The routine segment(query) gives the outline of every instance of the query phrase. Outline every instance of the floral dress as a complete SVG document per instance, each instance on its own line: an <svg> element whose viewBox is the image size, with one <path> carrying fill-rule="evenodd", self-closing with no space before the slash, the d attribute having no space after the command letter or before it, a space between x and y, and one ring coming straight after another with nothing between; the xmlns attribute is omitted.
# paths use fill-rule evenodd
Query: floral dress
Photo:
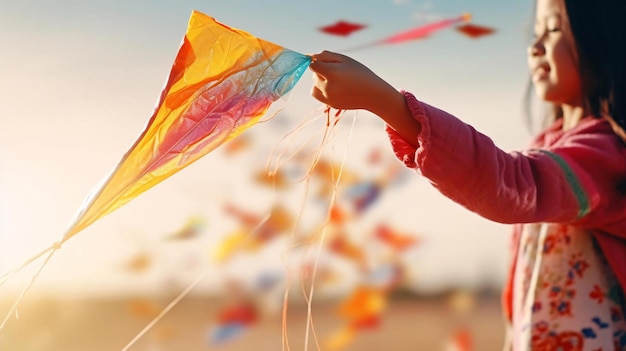
<svg viewBox="0 0 626 351"><path fill-rule="evenodd" d="M526 224L522 233L514 278L513 315L513 350L518 351L622 351L626 350L626 303L622 289L591 234L581 229L561 224Z"/></svg>

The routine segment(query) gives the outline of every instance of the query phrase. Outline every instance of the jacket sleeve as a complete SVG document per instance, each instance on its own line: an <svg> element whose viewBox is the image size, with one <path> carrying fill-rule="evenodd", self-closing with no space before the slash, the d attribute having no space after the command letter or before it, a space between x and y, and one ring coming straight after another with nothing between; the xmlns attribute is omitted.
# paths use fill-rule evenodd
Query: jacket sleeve
<svg viewBox="0 0 626 351"><path fill-rule="evenodd" d="M496 147L492 140L450 114L417 100L411 93L404 92L407 103L414 116L423 126L417 142L418 147L414 148L388 126L387 130L395 155L408 167L413 168L429 180L440 192L454 201L488 219L503 223L552 222L579 222L585 225L602 226L620 222L626 234L624 214L626 207L623 197L619 198L621 215L617 212L612 220L599 213L606 213L607 208L615 205L617 196L613 187L618 181L618 177L626 175L626 159L624 151L615 138L608 138L592 133L575 135L549 147L518 152L506 152Z"/></svg>

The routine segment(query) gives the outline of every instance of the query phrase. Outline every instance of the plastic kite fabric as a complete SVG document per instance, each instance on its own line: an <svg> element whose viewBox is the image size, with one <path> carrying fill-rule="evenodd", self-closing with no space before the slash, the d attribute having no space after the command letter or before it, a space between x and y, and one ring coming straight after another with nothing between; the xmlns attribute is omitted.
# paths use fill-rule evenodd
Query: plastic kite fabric
<svg viewBox="0 0 626 351"><path fill-rule="evenodd" d="M195 10L190 18L185 36L155 110L146 128L112 173L89 197L65 235L64 241L102 217L130 201L137 196L182 169L259 121L272 103L291 90L308 67L311 58L253 36L246 32L226 26Z"/></svg>

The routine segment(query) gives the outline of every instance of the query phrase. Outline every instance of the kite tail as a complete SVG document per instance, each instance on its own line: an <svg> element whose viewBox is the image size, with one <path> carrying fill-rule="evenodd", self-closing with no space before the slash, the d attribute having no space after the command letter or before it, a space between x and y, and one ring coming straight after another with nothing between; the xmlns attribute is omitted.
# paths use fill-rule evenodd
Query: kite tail
<svg viewBox="0 0 626 351"><path fill-rule="evenodd" d="M22 266L4 275L7 276L8 275L10 276L14 273L19 271L42 256L49 251L50 251L43 263L31 278L30 282L23 289L9 311L0 325L0 330L4 329L4 328L10 317L13 313L16 313L19 304L23 298L33 285L36 280L43 269L47 264L51 258L54 253L61 247L62 242L55 242L52 246L25 262ZM8 277L2 281L5 282L8 278Z"/></svg>

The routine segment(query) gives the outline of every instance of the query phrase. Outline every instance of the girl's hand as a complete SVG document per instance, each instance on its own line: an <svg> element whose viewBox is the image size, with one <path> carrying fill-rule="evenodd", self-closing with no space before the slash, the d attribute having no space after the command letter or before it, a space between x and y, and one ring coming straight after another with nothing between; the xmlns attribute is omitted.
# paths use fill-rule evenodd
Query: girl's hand
<svg viewBox="0 0 626 351"><path fill-rule="evenodd" d="M344 55L327 51L312 56L311 70L314 74L314 84L312 88L311 95L319 101L336 109L364 109L377 114L391 101L397 100L399 92L365 66L353 59Z"/></svg>
<svg viewBox="0 0 626 351"><path fill-rule="evenodd" d="M421 125L413 116L407 105L403 94L398 91L362 64L344 55L325 51L319 54L313 55L310 67L314 74L314 83L311 94L314 98L333 108L341 110L364 109L374 113L412 145L417 146L417 138L421 130Z"/></svg>

